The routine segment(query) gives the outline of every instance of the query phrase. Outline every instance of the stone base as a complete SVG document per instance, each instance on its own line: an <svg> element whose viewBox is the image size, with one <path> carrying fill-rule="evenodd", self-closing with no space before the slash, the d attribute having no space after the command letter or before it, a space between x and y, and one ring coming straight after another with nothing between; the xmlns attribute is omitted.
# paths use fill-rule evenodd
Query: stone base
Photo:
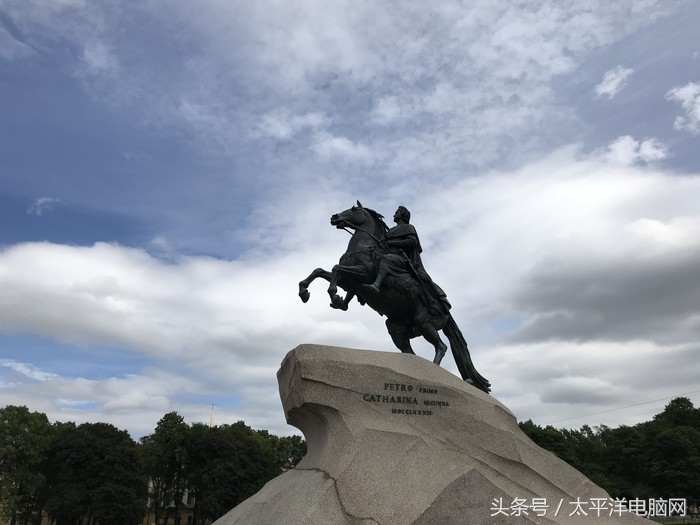
<svg viewBox="0 0 700 525"><path fill-rule="evenodd" d="M471 386L449 372L418 356L303 344L287 354L278 373L281 398L288 422L301 430L307 439L308 453L295 469L273 479L262 490L216 521L214 525L330 525L601 524L642 524L648 521L627 513L609 515L612 503L607 493L560 459L534 444L519 428L513 413L491 396ZM513 501L522 499L528 514L514 515ZM535 498L549 506L538 513L532 507ZM576 500L587 515L576 515ZM605 510L595 510L596 503Z"/></svg>

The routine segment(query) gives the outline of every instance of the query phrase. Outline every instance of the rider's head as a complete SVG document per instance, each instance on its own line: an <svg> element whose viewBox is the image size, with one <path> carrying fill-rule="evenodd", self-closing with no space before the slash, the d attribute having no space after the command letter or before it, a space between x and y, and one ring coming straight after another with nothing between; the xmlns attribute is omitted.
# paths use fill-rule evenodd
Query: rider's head
<svg viewBox="0 0 700 525"><path fill-rule="evenodd" d="M408 222L409 224L411 215L409 211L406 207L402 206L399 206L394 216L394 220L400 219L404 220L407 224Z"/></svg>

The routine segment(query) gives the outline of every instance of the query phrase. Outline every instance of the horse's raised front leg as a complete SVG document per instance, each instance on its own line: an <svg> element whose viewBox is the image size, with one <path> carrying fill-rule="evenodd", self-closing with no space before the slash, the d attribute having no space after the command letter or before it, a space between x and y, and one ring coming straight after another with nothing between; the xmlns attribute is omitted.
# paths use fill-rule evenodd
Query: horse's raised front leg
<svg viewBox="0 0 700 525"><path fill-rule="evenodd" d="M317 268L305 279L299 282L299 292L298 294L303 302L306 303L310 297L310 293L308 290L310 283L314 281L316 278L320 277L328 281L332 280L331 279L331 272L326 271L322 268Z"/></svg>
<svg viewBox="0 0 700 525"><path fill-rule="evenodd" d="M337 292L338 290L337 285L338 275L341 270L350 273L357 273L364 270L364 266L359 265L353 266L335 265L331 271L330 274L328 293L331 299L331 303L330 306L337 309L346 310L350 301L354 296L354 292L347 292L345 299L340 297Z"/></svg>
<svg viewBox="0 0 700 525"><path fill-rule="evenodd" d="M341 305L337 306L332 303L331 302L331 307L340 309L344 311L347 311L350 302L355 296L355 292L351 291L348 291Z"/></svg>

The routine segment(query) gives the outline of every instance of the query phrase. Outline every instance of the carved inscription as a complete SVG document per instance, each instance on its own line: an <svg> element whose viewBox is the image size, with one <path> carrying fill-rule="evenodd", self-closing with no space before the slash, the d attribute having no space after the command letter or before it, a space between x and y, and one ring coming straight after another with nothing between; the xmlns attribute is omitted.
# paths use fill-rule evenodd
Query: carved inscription
<svg viewBox="0 0 700 525"><path fill-rule="evenodd" d="M402 406L391 407L391 414L412 415L434 415L433 410L423 408L444 407L449 407L449 401L437 398L439 392L437 388L422 385L418 385L399 383L384 383L383 388L381 393L367 393L363 394L363 401L375 404L385 404L400 405Z"/></svg>
<svg viewBox="0 0 700 525"><path fill-rule="evenodd" d="M414 404L418 404L416 397L400 396L374 395L370 394L364 394L363 399L368 402L389 403L397 403Z"/></svg>

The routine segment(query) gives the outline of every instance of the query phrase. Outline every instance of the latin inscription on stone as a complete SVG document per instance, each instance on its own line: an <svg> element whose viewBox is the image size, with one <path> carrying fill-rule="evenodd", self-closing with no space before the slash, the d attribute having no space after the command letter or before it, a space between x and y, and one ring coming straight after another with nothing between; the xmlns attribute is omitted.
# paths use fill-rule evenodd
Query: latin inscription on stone
<svg viewBox="0 0 700 525"><path fill-rule="evenodd" d="M439 392L437 388L428 386L399 383L384 383L381 393L367 393L363 394L363 400L373 404L386 404L397 405L391 407L391 414L412 415L433 415L432 407L449 407L449 401L438 398Z"/></svg>

